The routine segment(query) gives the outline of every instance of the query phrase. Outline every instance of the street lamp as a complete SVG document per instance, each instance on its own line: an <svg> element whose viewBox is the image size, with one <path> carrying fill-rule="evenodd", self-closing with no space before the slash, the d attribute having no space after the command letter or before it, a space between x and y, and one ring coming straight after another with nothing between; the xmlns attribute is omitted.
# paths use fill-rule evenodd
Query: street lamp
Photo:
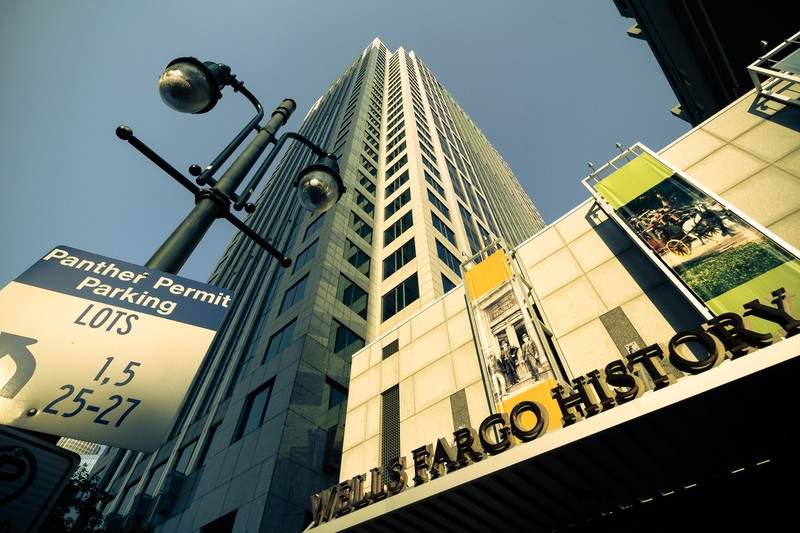
<svg viewBox="0 0 800 533"><path fill-rule="evenodd" d="M265 125L258 125L264 116L262 105L232 73L227 65L211 62L202 62L192 57L183 57L171 61L159 79L159 91L162 99L170 108L182 112L196 114L206 113L213 108L222 96L222 89L227 85L243 95L255 106L256 114L245 127L205 169L193 164L188 171L195 179L196 185L133 135L133 131L127 126L119 126L116 131L118 138L125 140L196 196L195 206L145 265L151 268L177 274L215 220L223 217L276 258L284 269L292 264L291 260L256 233L230 211L230 207L252 213L256 209L249 199L285 142L289 139L299 141L317 156L317 161L302 171L293 182L301 205L312 212L325 212L335 205L346 190L340 175L336 158L300 134L290 131L276 139L276 133L287 121L297 106L293 100L285 99L276 109ZM218 181L213 176L253 130L257 135L229 166ZM236 192L261 155L270 144L274 145L241 194Z"/></svg>

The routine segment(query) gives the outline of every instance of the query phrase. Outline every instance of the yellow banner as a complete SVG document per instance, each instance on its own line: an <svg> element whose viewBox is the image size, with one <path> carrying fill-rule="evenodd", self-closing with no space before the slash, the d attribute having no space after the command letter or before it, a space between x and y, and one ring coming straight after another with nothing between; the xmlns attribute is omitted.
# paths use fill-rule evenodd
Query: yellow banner
<svg viewBox="0 0 800 533"><path fill-rule="evenodd" d="M499 250L465 273L465 284L469 295L470 301L474 301L511 278L512 274L504 251L500 248Z"/></svg>

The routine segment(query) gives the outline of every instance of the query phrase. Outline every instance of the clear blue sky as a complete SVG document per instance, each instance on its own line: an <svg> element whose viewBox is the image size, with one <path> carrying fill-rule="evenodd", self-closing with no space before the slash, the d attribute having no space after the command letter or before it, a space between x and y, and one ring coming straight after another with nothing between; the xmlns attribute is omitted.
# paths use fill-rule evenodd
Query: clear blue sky
<svg viewBox="0 0 800 533"><path fill-rule="evenodd" d="M167 108L157 95L157 78L172 58L186 56L226 63L270 113L284 98L293 98L299 107L283 131L296 131L311 106L374 38L379 37L392 52L400 47L417 53L503 156L549 224L589 197L580 181L590 172L586 162L601 164L617 156L616 141L627 147L638 141L657 151L691 129L669 112L677 102L646 43L629 38L625 32L634 20L621 18L612 0L406 0L402 2L379 0L229 0L140 0L133 2L105 0L5 0L0 21L0 68L4 80L0 111L0 147L4 172L0 194L0 287L5 286L57 244L143 265L193 206L193 196L143 156L114 135L118 124L129 125L138 137L184 174L190 164L207 165L252 116L250 103L228 89L215 109L205 115L182 115ZM205 282L235 232L229 222L218 220L181 272L182 276Z"/></svg>

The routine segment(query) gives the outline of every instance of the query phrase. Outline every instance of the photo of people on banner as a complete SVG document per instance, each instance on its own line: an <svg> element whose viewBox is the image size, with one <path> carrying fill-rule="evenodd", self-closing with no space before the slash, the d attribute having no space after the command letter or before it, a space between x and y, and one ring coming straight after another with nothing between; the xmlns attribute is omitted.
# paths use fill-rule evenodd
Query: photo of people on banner
<svg viewBox="0 0 800 533"><path fill-rule="evenodd" d="M551 379L554 375L541 341L531 321L531 314L526 311L522 290L510 270L505 254L500 250L466 273L465 277L470 295L472 311L483 357L484 366L494 401L499 404L543 381Z"/></svg>
<svg viewBox="0 0 800 533"><path fill-rule="evenodd" d="M522 388L535 383L551 375L550 368L541 346L537 346L527 331L521 317L520 308L514 315L496 323L492 328L492 340L486 352L486 358L496 400L500 402Z"/></svg>
<svg viewBox="0 0 800 533"><path fill-rule="evenodd" d="M770 301L772 290L782 287L797 295L800 285L800 262L796 256L685 177L669 168L647 152L643 153L601 181L594 187L611 204L616 214L647 246L713 313L738 312L743 302L759 298L766 302Z"/></svg>

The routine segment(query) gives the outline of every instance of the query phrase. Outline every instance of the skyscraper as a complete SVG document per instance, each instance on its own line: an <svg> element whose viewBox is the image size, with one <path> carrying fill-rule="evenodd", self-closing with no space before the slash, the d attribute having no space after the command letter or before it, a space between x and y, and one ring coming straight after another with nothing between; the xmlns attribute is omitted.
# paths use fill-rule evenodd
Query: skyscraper
<svg viewBox="0 0 800 533"><path fill-rule="evenodd" d="M87 471L90 471L96 462L103 447L99 444L68 438L60 438L57 445L63 448L74 452L80 454L80 465L86 468Z"/></svg>
<svg viewBox="0 0 800 533"><path fill-rule="evenodd" d="M288 147L246 223L294 260L287 269L242 234L235 237L215 268L208 282L236 291L234 302L201 367L164 445L152 454L114 450L97 467L106 488L117 496L106 508L110 523L132 528L151 523L160 531L231 531L301 531L310 521L309 494L337 482L352 354L461 283L461 263L500 237L515 246L543 228L545 224L504 160L417 55L401 48L392 54L377 38L358 56L311 109L298 131L337 157L347 192L333 209L322 215L307 213L292 198L291 180L314 156L296 144Z"/></svg>

